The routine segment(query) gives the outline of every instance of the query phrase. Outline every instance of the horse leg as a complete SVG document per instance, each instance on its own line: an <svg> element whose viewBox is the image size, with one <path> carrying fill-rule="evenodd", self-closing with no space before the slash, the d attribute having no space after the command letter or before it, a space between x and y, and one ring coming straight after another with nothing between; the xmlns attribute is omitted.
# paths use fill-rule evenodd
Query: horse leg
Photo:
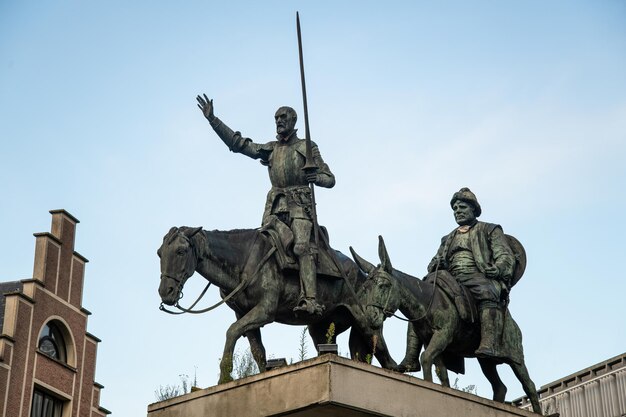
<svg viewBox="0 0 626 417"><path fill-rule="evenodd" d="M533 382L530 378L528 371L524 363L520 364L512 363L510 365L515 375L522 385L524 391L528 397L532 405L533 410L535 413L542 414L542 410L539 401L538 395L535 386Z"/></svg>
<svg viewBox="0 0 626 417"><path fill-rule="evenodd" d="M253 330L257 330L264 325L270 323L272 320L270 312L269 303L258 304L241 318L232 324L226 332L226 340L223 355L220 364L220 375L218 383L222 383L232 381L231 373L233 368L233 358L234 348L237 341L243 334Z"/></svg>
<svg viewBox="0 0 626 417"><path fill-rule="evenodd" d="M434 359L436 373L440 381L442 386L450 388L450 386L447 367L446 367L442 356L440 355Z"/></svg>
<svg viewBox="0 0 626 417"><path fill-rule="evenodd" d="M483 373L490 383L492 388L493 394L493 400L499 402L504 403L507 390L506 387L500 378L497 369L497 364L493 360L486 358L478 358L478 361L483 372Z"/></svg>
<svg viewBox="0 0 626 417"><path fill-rule="evenodd" d="M260 372L265 372L266 368L266 352L262 341L260 328L248 331L245 334L249 342L252 355L257 365Z"/></svg>
<svg viewBox="0 0 626 417"><path fill-rule="evenodd" d="M336 333L328 342L326 334L328 331L330 323L323 321L317 323L308 325L309 334L313 342L315 349L319 354L318 344L335 343L336 341Z"/></svg>

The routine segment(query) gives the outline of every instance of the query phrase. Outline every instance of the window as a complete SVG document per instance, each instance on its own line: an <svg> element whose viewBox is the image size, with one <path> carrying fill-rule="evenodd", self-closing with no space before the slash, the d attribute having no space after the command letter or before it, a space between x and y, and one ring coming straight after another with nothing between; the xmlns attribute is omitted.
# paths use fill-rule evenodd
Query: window
<svg viewBox="0 0 626 417"><path fill-rule="evenodd" d="M49 321L44 327L39 337L38 347L41 352L50 357L65 363L67 363L67 353L66 344L61 330L58 324L53 321Z"/></svg>
<svg viewBox="0 0 626 417"><path fill-rule="evenodd" d="M63 402L57 398L35 388L32 405L31 413L31 417L62 417Z"/></svg>

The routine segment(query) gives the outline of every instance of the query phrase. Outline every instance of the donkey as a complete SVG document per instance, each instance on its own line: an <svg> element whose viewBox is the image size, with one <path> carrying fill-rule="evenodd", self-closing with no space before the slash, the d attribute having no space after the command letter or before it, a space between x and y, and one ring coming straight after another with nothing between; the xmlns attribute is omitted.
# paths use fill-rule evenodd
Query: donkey
<svg viewBox="0 0 626 417"><path fill-rule="evenodd" d="M236 321L228 328L220 368L219 383L231 381L233 352L237 340L244 335L248 338L253 356L261 372L265 371L266 355L259 328L274 321L292 325L307 325L315 346L327 342L326 333L331 323L335 323L335 332L330 342L335 343L336 336L350 328L349 347L352 358L363 361L372 351L383 368L397 368L389 353L382 335L382 320L378 322L377 308L360 303L361 293L371 293L367 289L371 282L352 260L336 250L336 255L350 282L340 279L319 278L317 285L317 300L326 307L321 315L300 315L293 312L300 294L300 285L297 271L281 270L273 253L273 245L269 238L255 229L224 231L206 231L201 228L173 227L165 236L157 253L160 257L161 273L159 292L163 304L176 306L182 295L182 289L187 279L196 271L211 283L219 287L221 297L236 314Z"/></svg>
<svg viewBox="0 0 626 417"><path fill-rule="evenodd" d="M379 309L378 316L389 316L399 309L409 320L406 356L396 370L403 372L419 370L421 364L425 380L432 382L432 365L436 365L438 375L442 385L450 387L447 371L448 366L460 373L464 372L463 357L476 357L475 352L480 342L480 329L478 323L469 323L461 319L454 302L439 287L393 269L382 237L379 236L379 255L382 263L377 267L363 259L350 247L352 256L361 269L367 273L373 283L368 289L372 293L363 296L370 300L370 305ZM492 387L494 401L505 402L506 388L499 376L495 366L506 362L512 369L531 402L534 412L541 414L541 409L535 386L530 377L524 362L521 331L507 310L502 337L503 355L502 359L477 358L482 370ZM425 348L418 363L417 357L423 345Z"/></svg>

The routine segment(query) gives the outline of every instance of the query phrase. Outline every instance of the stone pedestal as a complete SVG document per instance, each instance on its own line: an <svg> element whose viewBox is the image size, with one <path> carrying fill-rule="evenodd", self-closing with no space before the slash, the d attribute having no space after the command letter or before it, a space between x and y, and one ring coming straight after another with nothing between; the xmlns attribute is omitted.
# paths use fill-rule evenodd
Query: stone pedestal
<svg viewBox="0 0 626 417"><path fill-rule="evenodd" d="M393 372L333 355L319 357L243 379L212 387L148 406L148 417L201 417L218 416L247 417L282 416L313 417L321 416L332 417L354 417L377 416L409 417L508 417L517 416L532 417L537 415L513 406L497 403L477 396L423 381L414 377Z"/></svg>

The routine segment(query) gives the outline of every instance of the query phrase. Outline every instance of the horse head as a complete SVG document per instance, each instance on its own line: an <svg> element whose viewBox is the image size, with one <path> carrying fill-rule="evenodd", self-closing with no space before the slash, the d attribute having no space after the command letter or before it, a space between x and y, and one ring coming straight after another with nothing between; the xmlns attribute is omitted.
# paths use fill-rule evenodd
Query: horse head
<svg viewBox="0 0 626 417"><path fill-rule="evenodd" d="M194 228L186 227L177 228L173 226L168 233L164 236L163 242L157 253L160 258L161 274L159 292L163 303L167 305L174 305L182 296L182 290L185 283L188 278L193 275L197 265L197 258L196 251L191 238L197 233L201 231L201 227Z"/></svg>
<svg viewBox="0 0 626 417"><path fill-rule="evenodd" d="M378 329L382 327L384 319L393 314L398 307L399 303L399 299L398 292L394 290L397 281L392 277L393 269L383 238L379 235L379 257L381 262L377 267L370 263L356 253L352 247L349 247L353 257L359 268L367 274L368 278L359 292L360 298L364 304L368 320L372 329Z"/></svg>

